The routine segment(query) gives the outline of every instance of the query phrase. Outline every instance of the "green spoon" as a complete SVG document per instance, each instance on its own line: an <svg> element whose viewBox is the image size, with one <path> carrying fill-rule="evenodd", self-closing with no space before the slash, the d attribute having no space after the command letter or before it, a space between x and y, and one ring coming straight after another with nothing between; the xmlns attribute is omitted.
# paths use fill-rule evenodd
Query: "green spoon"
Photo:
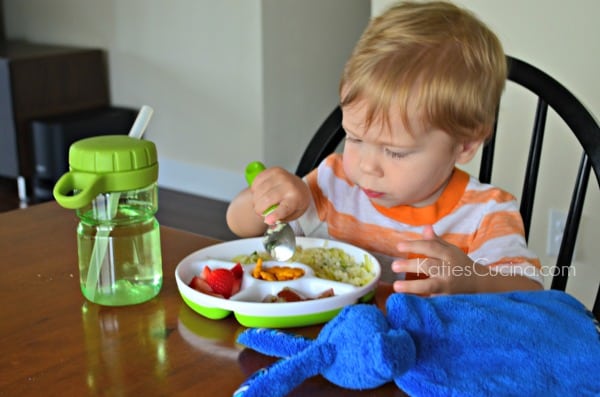
<svg viewBox="0 0 600 397"><path fill-rule="evenodd" d="M286 223L278 221L275 224L269 225L263 239L263 244L268 253L277 261L289 261L295 252L296 244L295 235L291 227ZM261 162L256 161L248 164L245 171L246 180L249 186L253 183L255 177L266 168ZM279 204L274 204L263 212L263 216L268 216Z"/></svg>

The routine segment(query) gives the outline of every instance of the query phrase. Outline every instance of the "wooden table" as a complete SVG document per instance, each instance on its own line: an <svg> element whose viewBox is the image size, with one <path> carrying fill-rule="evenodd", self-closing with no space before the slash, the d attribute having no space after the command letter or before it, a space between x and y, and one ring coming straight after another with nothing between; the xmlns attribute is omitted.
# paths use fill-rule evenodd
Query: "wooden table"
<svg viewBox="0 0 600 397"><path fill-rule="evenodd" d="M0 278L0 396L180 396L229 396L254 371L271 363L275 360L235 344L236 335L244 329L232 317L218 321L205 319L187 307L179 296L174 277L174 270L179 261L192 252L219 241L167 227L161 227L164 280L163 289L157 298L143 304L127 307L103 307L87 302L80 292L77 263L76 232L77 219L74 213L52 202L0 214L0 264L2 271ZM338 388L319 376L306 381L291 396L399 396L405 395L392 384L373 390L362 392ZM289 330L308 336L317 336L320 326Z"/></svg>

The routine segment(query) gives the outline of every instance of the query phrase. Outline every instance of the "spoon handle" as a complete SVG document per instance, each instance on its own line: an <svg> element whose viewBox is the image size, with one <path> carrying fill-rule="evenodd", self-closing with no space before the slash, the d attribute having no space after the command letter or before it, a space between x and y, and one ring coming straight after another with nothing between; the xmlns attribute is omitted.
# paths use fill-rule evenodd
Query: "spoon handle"
<svg viewBox="0 0 600 397"><path fill-rule="evenodd" d="M245 177L249 187L250 186L251 186L256 176L260 173L266 169L266 167L262 162L258 161L254 161L249 163L246 167L245 172Z"/></svg>
<svg viewBox="0 0 600 397"><path fill-rule="evenodd" d="M246 166L245 173L245 177L249 187L251 186L256 176L267 168L262 162L258 161L253 161ZM278 204L274 204L268 208L263 212L263 215L266 216L277 208Z"/></svg>

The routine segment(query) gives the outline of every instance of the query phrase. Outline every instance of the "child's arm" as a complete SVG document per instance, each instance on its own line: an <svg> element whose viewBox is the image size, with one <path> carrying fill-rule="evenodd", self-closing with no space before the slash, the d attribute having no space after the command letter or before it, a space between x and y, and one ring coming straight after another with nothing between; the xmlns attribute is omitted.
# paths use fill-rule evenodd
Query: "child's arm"
<svg viewBox="0 0 600 397"><path fill-rule="evenodd" d="M399 251L407 253L417 254L426 257L415 259L398 259L392 265L392 271L400 273L406 272L426 274L430 277L425 279L395 281L394 286L394 291L427 295L466 293L495 292L517 290L538 290L543 289L541 284L525 276L501 274L493 271L493 269L476 263L460 249L436 236L431 226L426 226L423 233L424 240L404 241L398 244Z"/></svg>
<svg viewBox="0 0 600 397"><path fill-rule="evenodd" d="M240 237L253 237L262 235L265 231L267 226L262 215L257 214L253 205L251 188L246 188L235 197L230 203L227 209L226 217L227 225L233 233Z"/></svg>
<svg viewBox="0 0 600 397"><path fill-rule="evenodd" d="M229 205L226 216L227 223L232 232L241 237L250 237L263 235L268 224L272 224L279 220L288 221L298 218L306 211L310 202L310 190L302 179L282 168L275 167L267 169L256 176L251 187L244 190L236 197L232 201ZM278 204L277 208L266 217L261 214L274 204Z"/></svg>

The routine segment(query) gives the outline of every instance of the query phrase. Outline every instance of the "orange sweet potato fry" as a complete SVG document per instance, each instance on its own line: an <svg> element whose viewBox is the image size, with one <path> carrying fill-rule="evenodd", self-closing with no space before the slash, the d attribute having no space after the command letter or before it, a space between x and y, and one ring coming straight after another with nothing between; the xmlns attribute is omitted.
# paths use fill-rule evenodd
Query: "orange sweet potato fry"
<svg viewBox="0 0 600 397"><path fill-rule="evenodd" d="M252 276L255 278L260 279L260 273L262 270L262 262L263 262L262 258L259 257L255 266L253 270L252 271Z"/></svg>
<svg viewBox="0 0 600 397"><path fill-rule="evenodd" d="M261 280L270 281L277 281L292 280L303 276L305 271L301 268L296 267L282 266L262 267L262 260L260 257L251 273L253 277Z"/></svg>

